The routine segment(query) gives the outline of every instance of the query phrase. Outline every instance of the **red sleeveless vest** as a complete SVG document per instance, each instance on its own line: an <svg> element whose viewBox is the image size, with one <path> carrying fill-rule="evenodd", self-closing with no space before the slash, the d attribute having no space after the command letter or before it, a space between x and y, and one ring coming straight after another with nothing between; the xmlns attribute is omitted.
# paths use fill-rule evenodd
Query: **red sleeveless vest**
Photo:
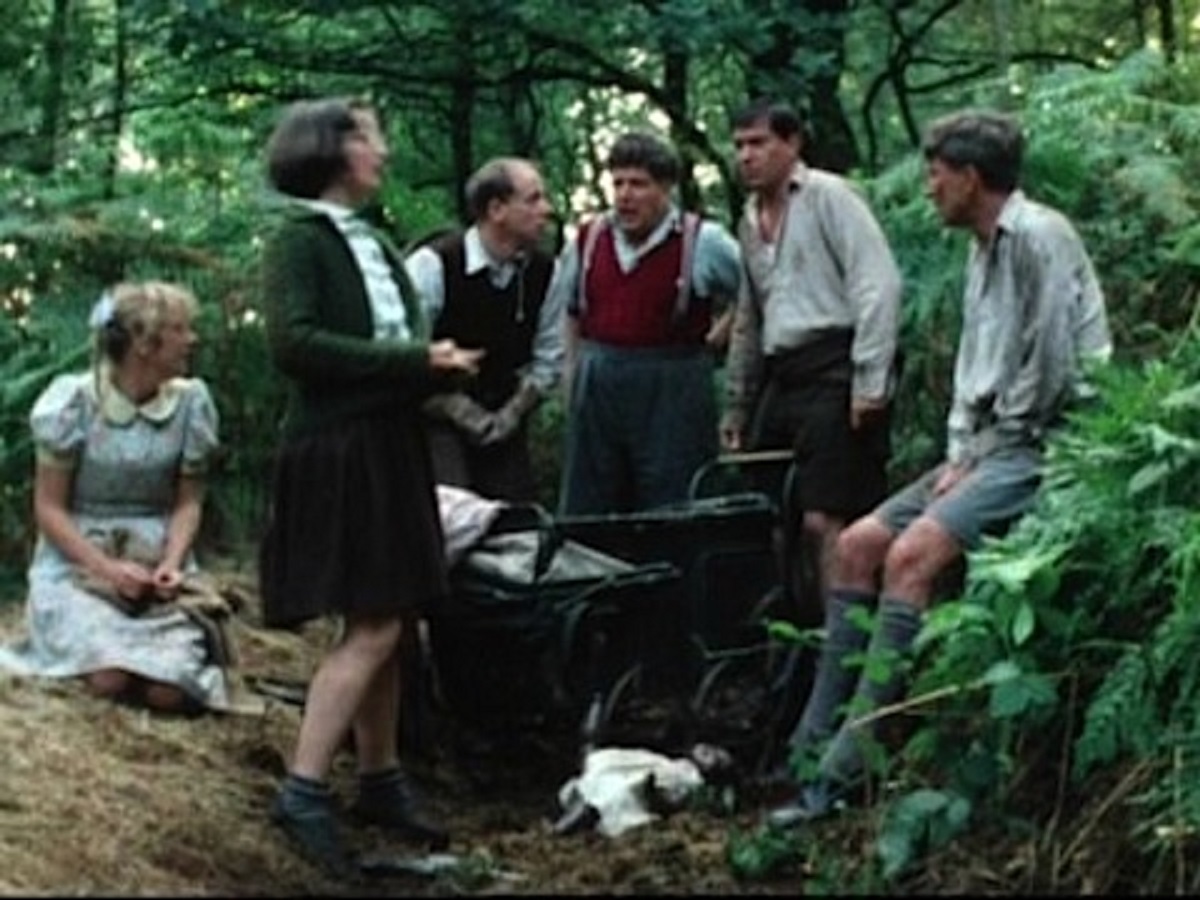
<svg viewBox="0 0 1200 900"><path fill-rule="evenodd" d="M702 343L711 323L711 305L692 297L682 318L676 316L675 308L682 277L680 270L683 252L682 232L678 230L639 260L637 266L629 273L623 272L618 264L613 229L602 224L603 230L596 238L589 266L580 276L585 279L586 304L580 319L580 331L583 338L606 344L635 347L670 346ZM594 219L579 233L580 260L584 257L588 229L598 226Z"/></svg>

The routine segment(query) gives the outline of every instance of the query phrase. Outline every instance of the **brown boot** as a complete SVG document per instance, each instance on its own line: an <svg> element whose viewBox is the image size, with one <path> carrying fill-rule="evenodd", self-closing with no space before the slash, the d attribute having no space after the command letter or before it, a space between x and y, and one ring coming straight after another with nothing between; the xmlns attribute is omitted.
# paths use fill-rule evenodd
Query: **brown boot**
<svg viewBox="0 0 1200 900"><path fill-rule="evenodd" d="M351 814L360 822L379 826L396 832L409 840L427 845L432 850L442 851L449 845L450 835L443 827L432 820L422 808L423 804L415 788L401 768L397 767L386 771L359 776L359 796L351 809Z"/></svg>

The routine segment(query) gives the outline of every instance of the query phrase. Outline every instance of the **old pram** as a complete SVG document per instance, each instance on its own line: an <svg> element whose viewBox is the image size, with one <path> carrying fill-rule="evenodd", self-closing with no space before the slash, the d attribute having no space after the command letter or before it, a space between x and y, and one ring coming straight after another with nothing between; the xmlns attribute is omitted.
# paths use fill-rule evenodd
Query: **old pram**
<svg viewBox="0 0 1200 900"><path fill-rule="evenodd" d="M811 657L804 645L774 636L768 623L782 619L801 629L820 621L800 574L781 571L780 560L804 559L790 529L790 481L777 501L766 491L743 489L746 465L786 462L786 455L726 456L694 478L691 500L677 506L627 515L552 517L537 505L504 505L452 568L452 597L428 617L427 630L435 700L447 712L485 730L539 730L676 751L700 740L723 745L751 770L765 764L795 717L807 686ZM737 488L713 494L712 485Z"/></svg>

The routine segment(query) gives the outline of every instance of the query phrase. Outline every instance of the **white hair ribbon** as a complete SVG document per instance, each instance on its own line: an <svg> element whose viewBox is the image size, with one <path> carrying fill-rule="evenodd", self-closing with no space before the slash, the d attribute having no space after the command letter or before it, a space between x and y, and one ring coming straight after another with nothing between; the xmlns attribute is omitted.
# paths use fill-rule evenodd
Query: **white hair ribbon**
<svg viewBox="0 0 1200 900"><path fill-rule="evenodd" d="M89 327L93 329L103 328L112 322L115 314L115 301L113 295L108 291L104 291L94 305L89 316L88 323Z"/></svg>

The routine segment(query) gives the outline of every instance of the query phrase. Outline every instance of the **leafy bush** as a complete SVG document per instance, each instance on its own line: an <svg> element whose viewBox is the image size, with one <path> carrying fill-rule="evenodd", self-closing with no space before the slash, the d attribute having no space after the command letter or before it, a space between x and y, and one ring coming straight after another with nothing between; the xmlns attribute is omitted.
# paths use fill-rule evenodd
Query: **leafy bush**
<svg viewBox="0 0 1200 900"><path fill-rule="evenodd" d="M922 665L912 693L917 704L927 697L932 715L906 748L913 781L929 773L978 811L994 815L1021 803L1016 782L1044 778L1065 794L1085 794L1091 778L1110 765L1136 763L1170 782L1147 792L1128 823L1131 836L1161 834L1163 828L1200 827L1200 789L1178 769L1179 756L1190 759L1200 740L1200 439L1200 346L1193 331L1181 338L1170 364L1157 361L1113 367L1096 374L1101 393L1096 404L1078 412L1050 447L1046 481L1036 507L1002 538L991 541L973 555L964 594L932 609L920 642ZM1039 819L1053 812L1045 803L1019 811ZM1150 839L1150 855L1174 852L1167 843ZM979 755L996 764L980 769Z"/></svg>

